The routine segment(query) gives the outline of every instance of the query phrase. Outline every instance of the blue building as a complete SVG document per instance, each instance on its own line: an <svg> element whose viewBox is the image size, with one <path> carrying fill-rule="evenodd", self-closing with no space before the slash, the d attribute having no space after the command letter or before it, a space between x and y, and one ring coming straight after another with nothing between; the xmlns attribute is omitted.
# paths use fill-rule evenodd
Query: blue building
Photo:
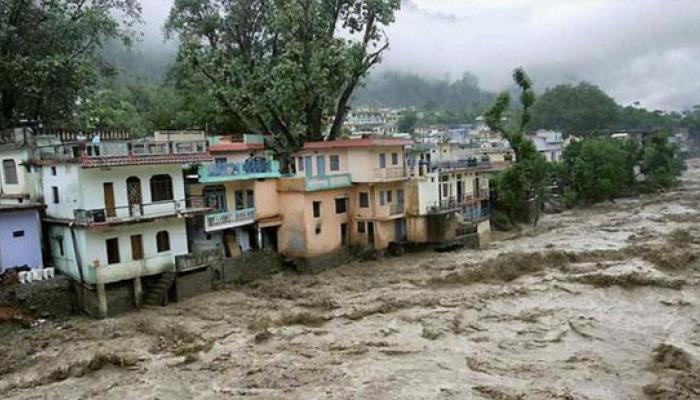
<svg viewBox="0 0 700 400"><path fill-rule="evenodd" d="M0 274L10 268L27 266L31 268L43 268L41 241L41 224L37 205L27 204L29 205L0 205Z"/></svg>

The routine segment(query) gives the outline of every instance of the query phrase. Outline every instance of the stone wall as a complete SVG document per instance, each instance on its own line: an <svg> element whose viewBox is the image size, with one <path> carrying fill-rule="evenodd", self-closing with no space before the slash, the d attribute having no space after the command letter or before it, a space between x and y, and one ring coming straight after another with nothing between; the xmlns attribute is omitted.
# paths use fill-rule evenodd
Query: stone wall
<svg viewBox="0 0 700 400"><path fill-rule="evenodd" d="M197 270L179 274L175 281L175 300L180 301L211 291L213 278L212 267L208 267Z"/></svg>
<svg viewBox="0 0 700 400"><path fill-rule="evenodd" d="M0 288L0 304L5 304L19 307L36 317L43 318L64 318L76 313L77 309L70 279L65 276L58 276L49 280L32 282L27 284L7 286Z"/></svg>
<svg viewBox="0 0 700 400"><path fill-rule="evenodd" d="M211 275L214 282L235 283L245 283L265 278L282 270L282 262L278 254L270 250L262 250L244 253L236 257L222 260L212 268Z"/></svg>

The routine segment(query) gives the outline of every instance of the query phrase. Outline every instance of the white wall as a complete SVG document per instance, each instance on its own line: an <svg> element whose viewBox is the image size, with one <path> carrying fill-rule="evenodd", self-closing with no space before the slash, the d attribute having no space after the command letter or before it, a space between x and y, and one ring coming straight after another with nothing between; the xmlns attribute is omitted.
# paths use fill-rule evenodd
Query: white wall
<svg viewBox="0 0 700 400"><path fill-rule="evenodd" d="M40 192L37 183L39 180L39 173L29 172L23 164L28 161L28 150L25 148L8 148L0 150L0 194L20 195L22 194L29 195L30 199L37 200L40 196ZM5 173L3 160L14 159L17 173L18 184L8 184L5 179ZM4 201L5 204L10 203L15 204L17 201Z"/></svg>
<svg viewBox="0 0 700 400"><path fill-rule="evenodd" d="M76 228L76 241L83 268L83 275L86 282L91 284L112 282L160 273L173 267L175 255L188 254L185 220L180 218L172 218L155 222L118 226L107 229L84 229ZM65 226L52 226L49 230L52 263L59 269L76 280L80 280L70 229ZM119 247L120 263L108 265L107 258L106 239L119 238ZM131 247L131 235L142 235L144 259L134 262ZM156 243L156 234L161 231L168 231L170 242L170 251L158 253ZM64 250L64 256L60 256L58 242L54 239L59 236L63 236Z"/></svg>
<svg viewBox="0 0 700 400"><path fill-rule="evenodd" d="M83 192L80 184L79 173L80 167L74 164L59 164L54 166L56 173L54 177L51 166L45 166L41 168L43 194L44 200L47 207L46 212L48 217L72 219L75 216L73 210L83 208L83 202L85 198L96 195L96 192ZM53 200L52 187L55 186L59 188L59 203L55 204ZM100 195L102 195L102 190L100 187Z"/></svg>

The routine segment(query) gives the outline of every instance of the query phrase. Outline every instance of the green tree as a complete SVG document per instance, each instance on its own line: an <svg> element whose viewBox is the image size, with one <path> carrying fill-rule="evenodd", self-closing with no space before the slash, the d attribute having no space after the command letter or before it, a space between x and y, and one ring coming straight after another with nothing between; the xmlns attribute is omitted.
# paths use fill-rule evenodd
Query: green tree
<svg viewBox="0 0 700 400"><path fill-rule="evenodd" d="M251 131L268 131L274 133L278 150L283 153L295 150L307 140L334 139L339 135L349 109L349 102L353 93L372 67L379 63L389 44L382 28L394 21L395 12L400 6L400 0L302 0L294 1L232 0L228 1L202 0L175 0L166 26L168 33L178 35L181 43L180 56L194 71L208 80L210 92L228 113L237 118L237 123Z"/></svg>
<svg viewBox="0 0 700 400"><path fill-rule="evenodd" d="M548 162L537 150L534 144L525 134L526 130L531 118L531 108L535 101L535 96L530 79L522 68L517 68L513 74L513 78L520 90L520 99L521 107L518 113L519 118L509 124L504 121L511 102L510 96L506 91L500 94L493 105L485 114L486 120L491 129L500 133L510 144L515 154L516 161L514 165L497 176L493 181L497 195L497 206L507 212L511 221L515 220L516 213L522 208L524 203L534 195L538 203L538 208L545 194L545 186L549 173Z"/></svg>
<svg viewBox="0 0 700 400"><path fill-rule="evenodd" d="M676 157L676 146L668 141L668 134L662 133L657 133L647 140L643 147L640 162L640 172L644 175L646 187L650 190L656 190L672 186L676 184L685 167L684 162Z"/></svg>
<svg viewBox="0 0 700 400"><path fill-rule="evenodd" d="M397 128L400 133L413 133L418 121L418 117L416 111L405 111L400 117L397 124Z"/></svg>
<svg viewBox="0 0 700 400"><path fill-rule="evenodd" d="M96 80L104 66L97 51L106 39L116 38L128 43L133 34L134 24L140 21L140 7L137 0L56 0L46 1L0 0L0 128L13 125L21 118L41 119L52 122L69 120L76 106L76 102Z"/></svg>
<svg viewBox="0 0 700 400"><path fill-rule="evenodd" d="M549 129L562 131L565 135L588 136L600 131L609 129L617 125L619 107L615 101L598 87L585 82L582 82L575 86L565 84L546 90L532 107L532 114L531 129Z"/></svg>

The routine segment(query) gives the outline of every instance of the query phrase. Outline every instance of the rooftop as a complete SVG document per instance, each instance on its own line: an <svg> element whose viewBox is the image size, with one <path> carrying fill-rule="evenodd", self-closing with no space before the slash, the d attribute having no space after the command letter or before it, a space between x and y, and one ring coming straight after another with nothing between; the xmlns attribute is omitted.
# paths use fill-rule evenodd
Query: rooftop
<svg viewBox="0 0 700 400"><path fill-rule="evenodd" d="M220 142L210 145L209 150L211 153L222 152L251 151L264 150L266 146L262 143L246 143L242 142L220 141Z"/></svg>
<svg viewBox="0 0 700 400"><path fill-rule="evenodd" d="M330 141L310 142L305 143L303 150L317 150L322 149L345 148L381 147L386 147L407 146L413 144L412 140L396 138L363 138L361 139L350 139Z"/></svg>

